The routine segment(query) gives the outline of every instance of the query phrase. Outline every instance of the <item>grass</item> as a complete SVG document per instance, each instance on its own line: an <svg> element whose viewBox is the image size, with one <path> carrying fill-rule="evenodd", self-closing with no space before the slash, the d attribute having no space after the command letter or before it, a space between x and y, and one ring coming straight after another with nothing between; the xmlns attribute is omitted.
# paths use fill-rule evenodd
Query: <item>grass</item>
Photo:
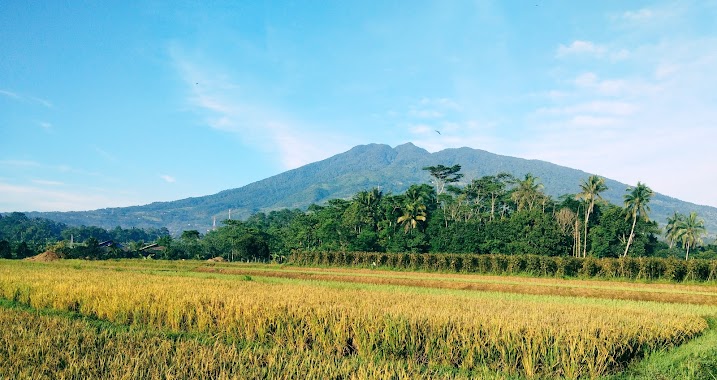
<svg viewBox="0 0 717 380"><path fill-rule="evenodd" d="M664 350L653 353L643 360L634 364L625 372L609 377L609 380L634 380L643 379L666 380L686 379L695 380L717 380L717 318L708 318L710 329L701 336L685 344L670 350Z"/></svg>

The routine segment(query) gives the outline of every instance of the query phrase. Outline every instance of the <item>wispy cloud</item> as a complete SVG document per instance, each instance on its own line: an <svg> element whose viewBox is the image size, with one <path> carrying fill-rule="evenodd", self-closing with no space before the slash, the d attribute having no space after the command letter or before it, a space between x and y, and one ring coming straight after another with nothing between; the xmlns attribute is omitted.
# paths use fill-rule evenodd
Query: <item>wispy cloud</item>
<svg viewBox="0 0 717 380"><path fill-rule="evenodd" d="M118 160L116 157L105 150L97 146L92 145L92 148L97 154L106 160L112 162L117 162Z"/></svg>
<svg viewBox="0 0 717 380"><path fill-rule="evenodd" d="M607 50L606 47L594 44L593 42L588 41L574 40L571 44L567 45L560 44L558 48L556 53L557 57L564 57L570 55L589 54L587 55L603 56Z"/></svg>
<svg viewBox="0 0 717 380"><path fill-rule="evenodd" d="M320 130L315 126L310 126L269 103L260 101L257 97L247 91L233 80L231 75L215 65L205 64L198 64L178 47L174 45L170 50L174 65L189 90L188 102L195 112L203 117L203 121L209 127L216 130L230 133L237 137L242 143L277 155L282 166L287 169L295 168L340 152L347 149L351 146L346 135L327 130Z"/></svg>
<svg viewBox="0 0 717 380"><path fill-rule="evenodd" d="M621 17L626 20L633 21L643 21L651 19L655 17L656 12L646 8L644 8L634 11L626 11L621 14Z"/></svg>
<svg viewBox="0 0 717 380"><path fill-rule="evenodd" d="M0 210L5 212L10 211L80 211L117 206L128 206L136 203L137 201L121 198L116 195L101 195L96 190L90 191L79 189L68 189L64 191L58 191L56 183L44 183L40 180L39 186L18 185L0 182L0 194L4 194L0 199ZM48 190L48 186L53 187Z"/></svg>
<svg viewBox="0 0 717 380"><path fill-rule="evenodd" d="M177 180L173 177L169 175L165 174L158 176L166 182L169 183L175 183L176 181Z"/></svg>
<svg viewBox="0 0 717 380"><path fill-rule="evenodd" d="M556 58L580 57L605 59L614 62L626 59L630 56L630 51L625 48L616 48L612 49L607 46L596 44L590 41L576 40L568 45L560 44L557 49L556 54Z"/></svg>
<svg viewBox="0 0 717 380"><path fill-rule="evenodd" d="M30 95L23 95L13 91L5 90L0 89L0 94L18 101L36 103L41 105L47 108L54 108L54 104L48 100L38 97Z"/></svg>
<svg viewBox="0 0 717 380"><path fill-rule="evenodd" d="M575 78L573 82L578 89L592 92L595 96L628 96L639 95L646 96L651 95L660 90L659 83L651 83L647 80L642 78L626 78L600 79L597 74L591 72L587 72L579 75Z"/></svg>
<svg viewBox="0 0 717 380"><path fill-rule="evenodd" d="M34 179L30 181L32 182L32 183L40 185L53 186L61 186L65 184L63 182L48 180L38 179Z"/></svg>
<svg viewBox="0 0 717 380"><path fill-rule="evenodd" d="M33 161L27 160L23 160L8 159L4 160L0 160L0 165L8 167L41 167L44 166L40 163Z"/></svg>
<svg viewBox="0 0 717 380"><path fill-rule="evenodd" d="M22 98L17 94L13 92L5 90L0 90L0 95L4 95L4 96L19 100Z"/></svg>
<svg viewBox="0 0 717 380"><path fill-rule="evenodd" d="M537 109L536 113L547 115L562 115L587 113L617 115L630 115L637 111L637 106L631 102L624 101L604 100L594 100L576 104L557 107L549 107Z"/></svg>
<svg viewBox="0 0 717 380"><path fill-rule="evenodd" d="M29 160L6 159L4 160L0 160L0 167L3 166L7 168L30 169L39 169L50 170L59 173L70 173L85 176L99 177L103 174L93 171L89 171L71 166L66 164L59 164L55 165L51 164L47 164L35 161Z"/></svg>

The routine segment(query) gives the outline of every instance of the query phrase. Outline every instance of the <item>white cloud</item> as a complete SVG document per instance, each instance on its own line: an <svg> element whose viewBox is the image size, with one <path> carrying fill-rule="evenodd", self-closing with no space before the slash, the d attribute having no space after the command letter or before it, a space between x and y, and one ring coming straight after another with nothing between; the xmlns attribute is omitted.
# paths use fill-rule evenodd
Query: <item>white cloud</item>
<svg viewBox="0 0 717 380"><path fill-rule="evenodd" d="M711 191L717 184L717 175L712 167L717 160L717 151L713 148L717 137L717 108L713 91L717 86L717 37L710 36L685 39L675 38L662 40L658 43L641 45L633 48L624 67L600 66L596 69L575 75L572 80L556 84L555 88L542 91L544 103L536 108L526 121L529 126L523 138L508 146L510 154L528 158L537 158L613 178L628 184L643 181L659 192L692 202L717 206L717 200ZM644 12L632 18L648 17L648 13ZM555 92L569 96L549 96Z"/></svg>
<svg viewBox="0 0 717 380"><path fill-rule="evenodd" d="M4 194L0 199L0 208L3 212L16 211L80 211L111 207L128 206L137 203L133 200L123 199L115 194L111 195L100 195L97 190L88 191L84 189L61 191L36 186L18 185L0 182L0 194ZM56 187L57 185L50 183L38 183L39 185Z"/></svg>
<svg viewBox="0 0 717 380"><path fill-rule="evenodd" d="M577 86L581 87L585 87L594 86L597 81L597 75L591 72L587 72L582 74L575 78L574 82Z"/></svg>
<svg viewBox="0 0 717 380"><path fill-rule="evenodd" d="M608 96L612 97L631 96L637 95L642 96L649 96L661 90L659 84L655 83L651 83L641 78L600 79L595 73L591 72L587 72L577 76L573 82L578 90L591 91L593 96Z"/></svg>
<svg viewBox="0 0 717 380"><path fill-rule="evenodd" d="M584 54L596 56L603 56L607 51L606 47L594 44L593 42L588 41L574 40L570 45L566 45L560 44L556 53L558 57L564 57L570 55L579 55Z"/></svg>
<svg viewBox="0 0 717 380"><path fill-rule="evenodd" d="M420 124L416 125L412 125L408 128L412 134L436 134L436 128L428 125L423 124Z"/></svg>
<svg viewBox="0 0 717 380"><path fill-rule="evenodd" d="M629 21L636 21L640 22L648 20L655 17L655 12L646 8L635 11L627 11L622 14L622 18Z"/></svg>
<svg viewBox="0 0 717 380"><path fill-rule="evenodd" d="M438 111L429 109L417 110L414 109L409 111L409 116L412 117L424 119L431 119L440 118L444 116L443 113L439 112Z"/></svg>
<svg viewBox="0 0 717 380"><path fill-rule="evenodd" d="M48 130L52 129L53 125L51 123L42 121L37 124L42 128L46 130Z"/></svg>
<svg viewBox="0 0 717 380"><path fill-rule="evenodd" d="M637 106L631 102L623 101L616 101L594 100L573 105L557 107L553 107L539 108L536 113L544 115L563 115L581 113L608 114L611 115L630 115L637 111Z"/></svg>
<svg viewBox="0 0 717 380"><path fill-rule="evenodd" d="M65 184L63 182L48 180L39 179L35 179L30 182L40 185L53 186L61 186Z"/></svg>
<svg viewBox="0 0 717 380"><path fill-rule="evenodd" d="M175 183L176 181L177 180L173 177L169 175L163 174L163 175L158 176L166 182L169 183Z"/></svg>
<svg viewBox="0 0 717 380"><path fill-rule="evenodd" d="M600 127L613 126L619 123L617 119L609 117L603 117L587 115L576 115L569 120L569 124L578 127Z"/></svg>
<svg viewBox="0 0 717 380"><path fill-rule="evenodd" d="M556 54L556 58L581 57L607 59L613 62L615 62L627 59L630 55L630 51L625 48L618 48L612 49L604 45L599 45L589 41L576 40L568 45L560 44L557 49Z"/></svg>

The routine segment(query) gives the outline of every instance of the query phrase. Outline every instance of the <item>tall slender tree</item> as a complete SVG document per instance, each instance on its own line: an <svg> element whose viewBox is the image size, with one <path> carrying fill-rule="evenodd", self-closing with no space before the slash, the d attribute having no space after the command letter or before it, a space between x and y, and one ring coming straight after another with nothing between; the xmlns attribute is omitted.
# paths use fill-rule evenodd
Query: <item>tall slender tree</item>
<svg viewBox="0 0 717 380"><path fill-rule="evenodd" d="M686 250L686 254L685 259L688 261L690 249L702 243L702 237L706 234L706 230L704 226L704 220L698 218L696 212L691 212L689 216L683 218L677 222L675 227L676 231L675 235L678 240L682 241L683 246Z"/></svg>
<svg viewBox="0 0 717 380"><path fill-rule="evenodd" d="M654 193L648 186L638 181L637 187L633 188L628 187L626 190L627 193L624 197L624 204L627 211L626 219L633 218L631 231L627 241L623 257L627 256L630 246L634 239L634 234L635 228L638 218L644 219L645 221L649 221L648 214L650 210L648 204Z"/></svg>
<svg viewBox="0 0 717 380"><path fill-rule="evenodd" d="M602 200L601 193L608 189L603 178L596 175L591 175L587 180L583 180L580 186L582 191L576 195L576 199L582 199L586 205L585 209L584 230L585 243L583 247L582 257L586 257L587 249L588 226L589 218L593 211L596 201Z"/></svg>

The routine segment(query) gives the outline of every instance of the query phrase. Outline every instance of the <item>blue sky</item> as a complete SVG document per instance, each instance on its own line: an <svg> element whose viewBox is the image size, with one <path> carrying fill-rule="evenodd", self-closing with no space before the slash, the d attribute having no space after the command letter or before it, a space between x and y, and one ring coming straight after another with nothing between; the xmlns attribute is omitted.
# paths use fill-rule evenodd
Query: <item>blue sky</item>
<svg viewBox="0 0 717 380"><path fill-rule="evenodd" d="M173 200L235 188L344 151L358 144L383 143L394 146L410 141L430 151L465 146L518 157L545 160L633 184L641 180L659 192L696 203L717 206L717 42L717 1L377 1L77 2L5 0L0 7L0 212L19 211L83 210Z"/></svg>

